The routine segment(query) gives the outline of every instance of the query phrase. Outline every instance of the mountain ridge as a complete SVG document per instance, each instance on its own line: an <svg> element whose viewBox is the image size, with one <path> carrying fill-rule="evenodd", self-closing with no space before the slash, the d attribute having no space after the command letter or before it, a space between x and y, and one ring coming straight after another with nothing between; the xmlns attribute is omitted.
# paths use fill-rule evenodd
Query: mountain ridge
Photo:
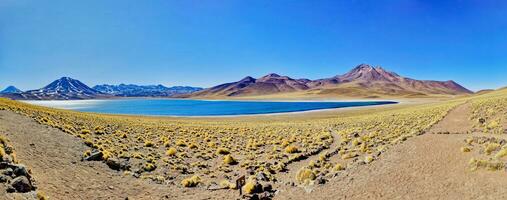
<svg viewBox="0 0 507 200"><path fill-rule="evenodd" d="M20 100L72 100L95 99L121 97L169 97L178 94L184 94L197 91L203 88L185 86L180 86L166 87L162 85L156 85L140 86L132 84L108 85L109 84L98 85L93 88L90 87L78 80L68 77L62 77L39 89L18 92L0 93L0 97L5 97Z"/></svg>
<svg viewBox="0 0 507 200"><path fill-rule="evenodd" d="M42 88L34 90L30 90L23 92L19 94L18 99L41 100L65 100L88 99L92 99L100 97L108 96L89 87L85 84L78 80L67 77L63 77L54 81Z"/></svg>
<svg viewBox="0 0 507 200"><path fill-rule="evenodd" d="M390 72L379 66L375 67L367 64L361 64L344 74L327 78L312 80L304 78L296 79L273 73L261 77L257 79L248 76L236 82L226 83L219 85L186 95L181 96L187 98L204 98L227 97L242 97L297 93L310 94L316 96L348 96L353 97L390 96L407 96L454 95L471 94L473 92L465 88L452 80L446 81L418 80L401 76L394 72Z"/></svg>
<svg viewBox="0 0 507 200"><path fill-rule="evenodd" d="M103 93L109 94L114 96L123 97L167 97L179 94L184 94L198 91L204 88L185 86L177 86L167 87L160 84L156 85L145 85L125 84L121 83L123 84L115 85L104 84L95 86L92 88Z"/></svg>

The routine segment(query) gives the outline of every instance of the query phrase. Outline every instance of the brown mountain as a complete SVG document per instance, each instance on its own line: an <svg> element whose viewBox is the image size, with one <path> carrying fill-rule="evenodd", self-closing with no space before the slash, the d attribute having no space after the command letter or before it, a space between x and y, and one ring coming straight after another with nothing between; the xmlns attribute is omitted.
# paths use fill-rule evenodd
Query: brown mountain
<svg viewBox="0 0 507 200"><path fill-rule="evenodd" d="M293 79L289 77L276 74L270 74L257 79L251 77L247 77L237 82L223 84L200 91L186 96L187 97L203 98L226 97L233 97L256 96L285 94L289 95L294 94L298 96L327 97L371 97L396 96L409 97L439 95L452 95L469 94L473 92L452 81L425 81L412 79L401 76L393 72L387 71L380 67L375 67L365 64L361 64L345 74L335 76L330 78L314 80L304 79Z"/></svg>
<svg viewBox="0 0 507 200"><path fill-rule="evenodd" d="M296 80L286 76L281 76L277 74L272 73L257 79L248 76L237 82L228 83L222 84L217 86L193 93L189 96L194 97L219 96L252 96L269 94L280 93L284 93L300 91L308 90L309 88L304 81L300 80Z"/></svg>

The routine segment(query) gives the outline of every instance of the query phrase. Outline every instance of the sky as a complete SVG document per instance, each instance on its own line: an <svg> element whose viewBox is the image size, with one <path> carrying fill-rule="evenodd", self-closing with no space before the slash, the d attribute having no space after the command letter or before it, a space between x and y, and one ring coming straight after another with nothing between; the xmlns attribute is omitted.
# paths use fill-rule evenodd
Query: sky
<svg viewBox="0 0 507 200"><path fill-rule="evenodd" d="M40 88L63 76L75 78L89 85L126 83L143 84L185 85L207 87L227 82L237 81L246 76L259 77L269 73L276 73L296 78L325 78L345 73L357 65L363 63L379 66L407 77L426 80L453 80L472 90L507 87L507 1L472 0L468 1L394 0L218 0L93 0L79 1L57 0L0 0L0 89L12 84L23 90Z"/></svg>

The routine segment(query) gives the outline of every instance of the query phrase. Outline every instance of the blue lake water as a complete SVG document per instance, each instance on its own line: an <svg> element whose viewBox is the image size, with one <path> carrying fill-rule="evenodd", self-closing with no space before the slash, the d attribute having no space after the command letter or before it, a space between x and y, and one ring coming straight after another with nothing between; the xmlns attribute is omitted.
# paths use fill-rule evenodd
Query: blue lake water
<svg viewBox="0 0 507 200"><path fill-rule="evenodd" d="M116 99L112 100L83 100L61 101L25 101L29 103L44 106L88 112L115 114L166 116L210 116L233 115L244 115L261 114L280 113L304 111L337 108L365 106L392 104L397 103L390 101L371 101L349 102L278 102L256 101L218 101L196 100L164 99Z"/></svg>

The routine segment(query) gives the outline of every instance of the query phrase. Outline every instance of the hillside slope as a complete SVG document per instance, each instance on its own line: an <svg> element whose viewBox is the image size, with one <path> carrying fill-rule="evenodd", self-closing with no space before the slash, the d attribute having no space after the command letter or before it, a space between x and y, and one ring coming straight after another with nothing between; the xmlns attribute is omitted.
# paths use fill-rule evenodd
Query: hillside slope
<svg viewBox="0 0 507 200"><path fill-rule="evenodd" d="M361 64L345 74L323 79L312 80L306 79L295 79L285 76L281 76L277 74L269 74L258 79L247 77L239 81L230 83L226 83L181 97L200 98L241 97L269 95L292 95L305 96L340 97L338 96L359 97L398 96L411 97L437 95L454 95L471 94L472 92L457 83L453 81L431 81L419 80L403 77L393 72L387 71L380 67L375 67L365 64Z"/></svg>
<svg viewBox="0 0 507 200"><path fill-rule="evenodd" d="M85 84L78 80L67 77L63 77L59 79L52 82L46 86L42 88L35 90L30 90L25 92L13 94L5 95L5 96L13 99L34 100L64 100L87 99L91 99L99 97L103 97L108 96L89 87Z"/></svg>

